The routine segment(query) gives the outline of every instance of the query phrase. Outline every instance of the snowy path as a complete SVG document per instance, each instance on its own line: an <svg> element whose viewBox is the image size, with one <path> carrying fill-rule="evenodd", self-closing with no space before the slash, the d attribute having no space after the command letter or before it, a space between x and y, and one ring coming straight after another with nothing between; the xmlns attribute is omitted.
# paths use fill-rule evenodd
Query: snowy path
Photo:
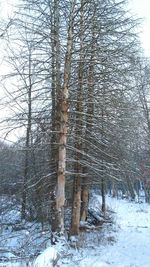
<svg viewBox="0 0 150 267"><path fill-rule="evenodd" d="M109 207L116 212L116 232L115 230L109 233L110 237L115 237L115 242L108 243L104 242L99 242L99 246L95 240L94 247L87 245L88 247L75 252L72 259L65 259L57 266L66 267L76 267L74 266L83 267L150 267L150 205L143 203L141 204L137 203L129 202L125 200L117 200L108 198Z"/></svg>
<svg viewBox="0 0 150 267"><path fill-rule="evenodd" d="M122 200L117 201L114 199L109 199L109 205L117 214L116 222L118 226L118 232L114 233L117 239L116 242L111 245L108 245L102 248L96 248L95 253L95 258L93 254L91 258L89 256L82 261L79 266L82 267L108 267L106 266L115 267L150 267L150 205L145 204L143 203L141 204L129 202ZM90 255L90 250L88 254Z"/></svg>

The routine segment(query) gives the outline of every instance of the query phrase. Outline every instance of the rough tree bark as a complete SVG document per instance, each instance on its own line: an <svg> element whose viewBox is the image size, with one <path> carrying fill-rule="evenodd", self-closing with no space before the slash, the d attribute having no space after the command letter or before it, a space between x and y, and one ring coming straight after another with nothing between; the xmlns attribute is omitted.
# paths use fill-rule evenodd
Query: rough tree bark
<svg viewBox="0 0 150 267"><path fill-rule="evenodd" d="M57 178L56 199L56 204L57 224L58 222L57 228L57 232L62 233L64 233L64 214L65 192L65 183L66 161L66 149L67 143L68 121L68 103L69 87L69 83L71 68L72 49L73 41L74 19L75 8L76 0L72 0L68 28L67 45L65 58L64 69L64 82L61 90L59 90L58 98L58 102L59 104L57 107L57 112L59 112L59 130L58 143L59 147L58 154L58 159Z"/></svg>
<svg viewBox="0 0 150 267"><path fill-rule="evenodd" d="M83 76L84 56L84 42L83 37L84 39L83 30L83 6L84 2L85 1L81 0L80 17L80 31L79 35L80 41L80 47L79 64L78 69L79 67L78 74L78 82L77 95L76 116L75 138L75 163L74 170L76 174L73 184L73 194L72 213L72 217L70 233L72 235L78 235L79 233L80 219L81 197L81 178L82 168L81 164L82 156L81 151L82 153L82 142L83 122Z"/></svg>

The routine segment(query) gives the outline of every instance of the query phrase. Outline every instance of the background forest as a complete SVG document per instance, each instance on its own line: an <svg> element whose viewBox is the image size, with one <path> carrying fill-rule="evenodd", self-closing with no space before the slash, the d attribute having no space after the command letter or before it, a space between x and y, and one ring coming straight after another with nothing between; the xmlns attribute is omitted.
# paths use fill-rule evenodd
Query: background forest
<svg viewBox="0 0 150 267"><path fill-rule="evenodd" d="M12 196L15 200L8 208L12 209L12 205L20 205L20 221L36 221L50 226L51 240L52 244L56 243L59 235L67 232L69 236L79 235L81 223L88 221L89 215L88 211L89 199L93 191L99 190L102 199L101 214L105 219L106 209L106 195L108 194L114 197L125 197L133 200L137 200L141 191L144 191L146 201L150 203L150 112L149 105L150 83L150 64L149 59L144 57L138 37L138 26L140 21L131 16L126 0L19 0L14 15L9 21L2 21L0 30L1 44L5 49L3 64L8 67L8 73L1 76L1 86L3 93L0 102L0 109L6 111L1 120L0 167L0 196Z"/></svg>

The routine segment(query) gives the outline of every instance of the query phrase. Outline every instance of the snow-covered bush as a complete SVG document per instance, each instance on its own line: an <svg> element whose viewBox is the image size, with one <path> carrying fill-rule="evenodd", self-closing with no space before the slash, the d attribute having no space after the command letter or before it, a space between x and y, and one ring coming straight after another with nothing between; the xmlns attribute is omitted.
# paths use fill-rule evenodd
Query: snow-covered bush
<svg viewBox="0 0 150 267"><path fill-rule="evenodd" d="M56 250L52 247L49 247L43 251L36 259L33 265L33 267L53 267L55 264L58 258L58 254Z"/></svg>

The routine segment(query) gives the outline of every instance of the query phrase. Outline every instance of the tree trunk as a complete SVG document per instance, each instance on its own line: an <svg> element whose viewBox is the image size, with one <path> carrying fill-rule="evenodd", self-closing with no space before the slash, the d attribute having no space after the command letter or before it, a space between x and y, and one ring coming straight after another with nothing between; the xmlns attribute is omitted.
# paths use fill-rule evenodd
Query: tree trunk
<svg viewBox="0 0 150 267"><path fill-rule="evenodd" d="M28 46L29 57L28 62L29 66L28 67L29 74L28 72L28 85L27 89L28 101L28 113L27 126L26 135L25 152L25 156L24 173L23 187L22 198L21 217L21 219L25 219L26 218L26 214L27 196L27 186L29 170L29 151L30 143L31 125L31 121L32 103L31 92L32 92L31 69L31 48Z"/></svg>
<svg viewBox="0 0 150 267"><path fill-rule="evenodd" d="M71 68L72 47L73 43L73 39L74 17L75 5L76 1L72 0L72 5L70 13L69 23L68 27L67 48L65 57L64 74L64 83L62 89L59 91L58 100L59 105L57 107L57 112L59 112L59 122L60 124L58 142L59 147L58 154L58 160L57 177L56 198L56 202L57 226L57 232L62 233L64 233L64 214L65 192L65 183L66 161L66 150L67 142L68 120L68 106L69 84L69 79Z"/></svg>
<svg viewBox="0 0 150 267"><path fill-rule="evenodd" d="M87 184L83 184L82 186L81 193L81 205L82 203L81 208L81 221L85 221L87 220L88 210L89 194L89 186Z"/></svg>
<svg viewBox="0 0 150 267"><path fill-rule="evenodd" d="M88 77L88 94L87 101L88 99L87 106L87 112L86 125L85 138L85 142L88 141L90 142L91 139L89 135L90 135L92 131L92 127L94 112L94 70L95 50L95 23L93 20L92 25L92 30L91 49L91 53L89 70ZM89 187L88 182L89 178L87 177L82 179L81 201L81 221L86 221L88 213L89 192ZM85 144L85 146L84 150L87 155L89 152L89 145L87 144ZM85 174L88 173L88 168L86 167L84 167L84 172ZM95 8L94 10L94 15L95 13Z"/></svg>
<svg viewBox="0 0 150 267"><path fill-rule="evenodd" d="M82 168L81 164L82 154L81 155L82 147L82 142L81 138L82 138L83 117L83 66L84 62L83 47L83 1L81 0L80 17L80 52L79 61L78 82L77 100L76 113L76 117L75 138L75 152L76 150L75 159L75 164L74 168L77 175L74 179L73 188L73 196L72 213L72 217L70 233L72 235L78 235L79 233L80 219L81 197L81 178Z"/></svg>
<svg viewBox="0 0 150 267"><path fill-rule="evenodd" d="M51 35L52 63L51 61L52 67L52 73L51 92L52 100L51 121L52 121L51 126L51 138L50 157L51 171L52 175L49 179L49 184L50 184L49 188L50 192L51 208L50 212L51 234L51 241L53 245L57 240L56 234L54 233L59 231L59 227L58 226L59 224L57 211L56 204L56 195L57 179L58 157L58 143L59 135L58 137L59 128L60 116L59 111L60 105L59 101L60 101L59 97L61 88L60 67L60 40L59 35L60 23L59 19L60 15L59 6L58 8L59 1L58 0L54 0L53 5L53 12L51 15L52 19L51 30Z"/></svg>
<svg viewBox="0 0 150 267"><path fill-rule="evenodd" d="M101 190L102 200L102 204L101 209L104 214L106 210L106 203L105 190L105 180L106 179L102 178L101 183Z"/></svg>

